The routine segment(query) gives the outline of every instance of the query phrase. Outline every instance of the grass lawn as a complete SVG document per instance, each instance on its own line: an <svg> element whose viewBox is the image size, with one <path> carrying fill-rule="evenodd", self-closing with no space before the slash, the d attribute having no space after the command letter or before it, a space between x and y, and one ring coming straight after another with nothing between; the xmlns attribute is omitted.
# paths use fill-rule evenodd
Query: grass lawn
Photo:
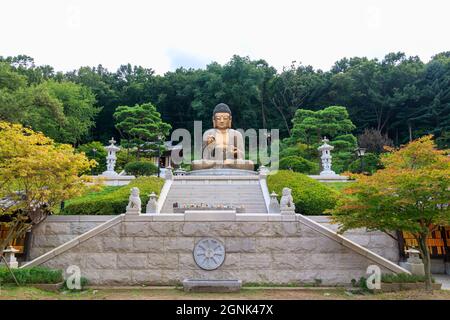
<svg viewBox="0 0 450 320"><path fill-rule="evenodd" d="M424 291L405 291L393 293L382 293L378 294L364 293L351 293L342 288L334 288L328 289L322 288L306 289L294 289L290 288L276 289L244 288L238 293L186 293L180 289L175 288L159 289L142 288L130 289L103 289L95 290L91 289L80 292L49 292L30 287L4 286L0 288L0 300L115 300L177 300L181 299L190 300L225 300L229 299L258 300L283 299L290 300L413 300L417 299L434 300L450 300L450 291L434 291L432 295Z"/></svg>
<svg viewBox="0 0 450 320"><path fill-rule="evenodd" d="M336 191L340 192L345 188L350 186L352 182L330 182L328 183L324 183L324 184L332 189L336 190Z"/></svg>

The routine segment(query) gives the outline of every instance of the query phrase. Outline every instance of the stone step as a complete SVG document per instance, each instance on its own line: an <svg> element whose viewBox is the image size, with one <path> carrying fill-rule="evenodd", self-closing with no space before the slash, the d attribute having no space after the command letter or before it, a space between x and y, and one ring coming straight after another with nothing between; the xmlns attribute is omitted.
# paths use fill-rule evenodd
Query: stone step
<svg viewBox="0 0 450 320"><path fill-rule="evenodd" d="M187 183L183 183L176 179L171 186L161 211L169 213L173 211L173 203L177 202L180 204L199 203L222 204L236 206L244 205L246 212L255 212L266 213L267 211L263 194L258 181L252 180L244 180L240 183L236 181L230 184L226 183L214 183L214 180L208 180L209 183L198 182L194 181L187 181Z"/></svg>

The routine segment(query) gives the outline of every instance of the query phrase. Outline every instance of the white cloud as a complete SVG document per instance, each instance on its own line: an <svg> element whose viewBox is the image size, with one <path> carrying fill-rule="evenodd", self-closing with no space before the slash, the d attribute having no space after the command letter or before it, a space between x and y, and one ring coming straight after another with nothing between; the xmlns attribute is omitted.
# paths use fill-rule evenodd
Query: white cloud
<svg viewBox="0 0 450 320"><path fill-rule="evenodd" d="M444 0L414 1L360 1L356 0L330 1L323 0L313 1L247 1L176 0L157 2L131 0L125 1L53 0L11 0L2 4L0 15L0 55L26 54L34 57L38 64L50 64L58 70L71 70L83 65L92 65L102 64L114 71L120 64L129 63L150 67L161 73L174 69L184 63L186 67L196 67L204 65L213 60L225 64L233 54L248 55L254 59L263 58L279 70L294 60L323 69L329 69L335 61L346 56L363 56L382 58L384 54L394 51L403 51L410 55L418 55L426 61L434 54L450 49L449 37L450 21L447 17L450 7L449 2Z"/></svg>

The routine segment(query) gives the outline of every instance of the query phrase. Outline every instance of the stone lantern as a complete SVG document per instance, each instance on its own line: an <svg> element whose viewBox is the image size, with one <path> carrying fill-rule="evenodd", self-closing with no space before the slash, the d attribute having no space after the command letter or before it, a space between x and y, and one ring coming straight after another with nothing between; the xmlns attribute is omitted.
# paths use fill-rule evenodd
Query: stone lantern
<svg viewBox="0 0 450 320"><path fill-rule="evenodd" d="M270 195L269 213L280 213L280 205L277 199L277 194L273 191Z"/></svg>
<svg viewBox="0 0 450 320"><path fill-rule="evenodd" d="M4 250L5 258L6 262L11 269L16 268L18 268L18 262L15 256L15 254L19 252L20 251L11 246L9 246L8 249Z"/></svg>
<svg viewBox="0 0 450 320"><path fill-rule="evenodd" d="M110 145L105 147L105 148L108 152L106 159L107 169L107 170L103 172L104 177L105 176L116 176L118 175L114 170L116 162L117 156L116 158L116 154L120 149L120 147L116 146L115 145L116 141L112 137L110 141L109 140Z"/></svg>
<svg viewBox="0 0 450 320"><path fill-rule="evenodd" d="M322 166L323 170L320 172L320 176L325 176L336 175L334 171L331 170L332 164L332 160L331 151L335 148L327 143L330 141L325 137L322 141L324 143L317 149L321 152L321 156Z"/></svg>
<svg viewBox="0 0 450 320"><path fill-rule="evenodd" d="M405 252L409 254L409 258L407 260L406 265L406 269L407 269L414 275L421 275L421 276L425 275L424 266L424 265L420 257L420 251L416 249L409 249L405 251Z"/></svg>
<svg viewBox="0 0 450 320"><path fill-rule="evenodd" d="M157 213L157 196L153 191L149 196L149 200L146 207L146 213L148 214L152 214Z"/></svg>

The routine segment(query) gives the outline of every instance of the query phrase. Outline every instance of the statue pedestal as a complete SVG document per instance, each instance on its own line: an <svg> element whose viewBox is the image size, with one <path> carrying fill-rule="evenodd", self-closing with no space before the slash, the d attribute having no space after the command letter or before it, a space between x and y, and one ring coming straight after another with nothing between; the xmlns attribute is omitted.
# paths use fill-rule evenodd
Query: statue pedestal
<svg viewBox="0 0 450 320"><path fill-rule="evenodd" d="M234 160L230 159L222 160L213 160L203 159L201 160L196 160L192 161L192 171L200 170L215 169L232 169L245 170L254 171L254 163L249 160L238 159Z"/></svg>

